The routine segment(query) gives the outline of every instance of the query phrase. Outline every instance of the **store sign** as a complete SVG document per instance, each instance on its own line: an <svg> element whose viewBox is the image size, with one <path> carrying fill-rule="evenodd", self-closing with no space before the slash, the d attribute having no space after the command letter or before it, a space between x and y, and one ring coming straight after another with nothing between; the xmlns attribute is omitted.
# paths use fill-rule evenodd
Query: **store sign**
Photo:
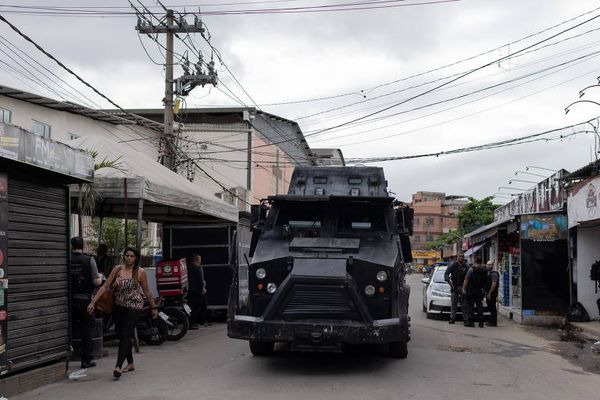
<svg viewBox="0 0 600 400"><path fill-rule="evenodd" d="M600 219L600 177L594 177L578 184L570 192L568 200L568 220L569 228L572 228L582 222L585 222Z"/></svg>
<svg viewBox="0 0 600 400"><path fill-rule="evenodd" d="M8 179L6 174L0 173L0 375L6 373L8 368L6 347L7 335L7 290L8 286L7 271L7 254L8 242L7 238L8 222Z"/></svg>
<svg viewBox="0 0 600 400"><path fill-rule="evenodd" d="M0 157L10 159L39 167L59 173L80 178L89 180L93 179L93 159L90 154L78 149L74 149L64 144L52 141L24 130L15 126L0 123Z"/></svg>
<svg viewBox="0 0 600 400"><path fill-rule="evenodd" d="M568 227L567 226L567 216L563 214L553 214L521 215L520 232L520 239L538 241L553 241L567 238Z"/></svg>
<svg viewBox="0 0 600 400"><path fill-rule="evenodd" d="M438 251L418 250L412 250L412 255L413 259L440 259L442 254Z"/></svg>
<svg viewBox="0 0 600 400"><path fill-rule="evenodd" d="M516 215L562 210L565 200L564 181L561 179L569 172L563 169L558 171L526 192L520 194L513 200L505 205L497 208L494 212L494 220L496 221L509 219Z"/></svg>

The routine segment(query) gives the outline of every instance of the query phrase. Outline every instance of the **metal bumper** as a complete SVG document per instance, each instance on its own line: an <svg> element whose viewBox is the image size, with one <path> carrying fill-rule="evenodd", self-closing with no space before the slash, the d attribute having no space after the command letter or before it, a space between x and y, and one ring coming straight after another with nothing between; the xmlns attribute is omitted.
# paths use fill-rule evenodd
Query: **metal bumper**
<svg viewBox="0 0 600 400"><path fill-rule="evenodd" d="M228 336L232 338L261 341L303 343L312 344L317 347L320 345L348 343L349 344L374 344L410 340L409 321L410 317L406 317L380 320L374 320L372 325L354 321L342 321L310 320L299 321L265 320L260 317L237 315L228 322Z"/></svg>

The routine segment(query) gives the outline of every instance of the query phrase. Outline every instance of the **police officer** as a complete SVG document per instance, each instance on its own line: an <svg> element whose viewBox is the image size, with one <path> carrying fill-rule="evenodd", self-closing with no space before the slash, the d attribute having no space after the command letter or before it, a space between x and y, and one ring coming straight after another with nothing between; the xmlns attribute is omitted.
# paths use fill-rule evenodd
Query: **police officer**
<svg viewBox="0 0 600 400"><path fill-rule="evenodd" d="M497 299L498 293L499 273L496 271L494 271L494 264L491 260L486 263L487 267L488 275L486 291L486 302L487 306L490 311L490 319L487 325L490 326L497 326Z"/></svg>
<svg viewBox="0 0 600 400"><path fill-rule="evenodd" d="M80 237L72 237L71 244L72 249L70 267L71 277L72 311L73 323L79 325L81 340L81 368L89 368L97 365L93 360L93 352L91 330L91 315L86 311L95 287L100 285L101 282L95 261L90 257L83 254L83 239Z"/></svg>
<svg viewBox="0 0 600 400"><path fill-rule="evenodd" d="M479 327L484 327L483 304L484 290L487 280L487 272L485 266L482 265L482 257L476 256L474 265L470 267L466 275L463 285L464 304L463 313L464 325L468 327L474 327L474 309L477 308Z"/></svg>
<svg viewBox="0 0 600 400"><path fill-rule="evenodd" d="M462 294L462 288L468 268L468 266L464 259L464 255L460 254L455 262L450 265L446 270L444 275L445 281L451 286L451 315L449 323L454 324L456 320L458 304L461 302Z"/></svg>

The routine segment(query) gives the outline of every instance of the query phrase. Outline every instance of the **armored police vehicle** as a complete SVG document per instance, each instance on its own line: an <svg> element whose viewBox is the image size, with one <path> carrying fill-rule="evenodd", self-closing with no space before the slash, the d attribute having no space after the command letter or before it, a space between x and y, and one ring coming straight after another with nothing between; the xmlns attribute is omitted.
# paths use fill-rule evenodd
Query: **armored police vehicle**
<svg viewBox="0 0 600 400"><path fill-rule="evenodd" d="M317 351L340 352L346 344L388 344L391 355L402 358L407 357L407 343L410 339L408 310L409 288L405 283L405 262L411 261L408 236L412 228L412 209L398 204L388 194L383 169L374 167L297 167L293 174L288 194L268 197L254 212L253 234L248 256L243 264L240 259L239 273L230 293L228 336L248 340L253 355L265 355L271 353L276 342L288 342L293 351Z"/></svg>

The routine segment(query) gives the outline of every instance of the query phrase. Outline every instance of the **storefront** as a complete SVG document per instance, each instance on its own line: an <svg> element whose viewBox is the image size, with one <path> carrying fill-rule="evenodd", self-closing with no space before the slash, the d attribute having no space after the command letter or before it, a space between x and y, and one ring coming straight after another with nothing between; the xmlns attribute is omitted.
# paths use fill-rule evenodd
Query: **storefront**
<svg viewBox="0 0 600 400"><path fill-rule="evenodd" d="M576 301L582 304L591 319L599 320L600 316L597 301L600 296L600 289L595 281L590 279L591 266L600 259L600 175L588 177L573 185L569 190L568 205L568 224L570 231L572 249L571 253L573 268L573 296ZM574 173L568 178L577 179L594 173L593 167L579 174Z"/></svg>
<svg viewBox="0 0 600 400"><path fill-rule="evenodd" d="M464 254L472 261L475 256L481 256L484 263L491 259L500 273L499 296L498 300L500 313L520 323L540 325L560 323L566 314L570 299L567 217L565 210L566 197L562 179L568 172L564 170L560 170L507 204L495 210L495 222L466 234L463 243Z"/></svg>
<svg viewBox="0 0 600 400"><path fill-rule="evenodd" d="M64 363L70 355L70 318L69 295L69 197L68 184L88 182L93 178L93 159L89 154L43 138L13 126L0 124L0 355L0 374L9 376L0 378L0 389L16 373L58 362ZM20 378L19 385L27 385L26 380Z"/></svg>

